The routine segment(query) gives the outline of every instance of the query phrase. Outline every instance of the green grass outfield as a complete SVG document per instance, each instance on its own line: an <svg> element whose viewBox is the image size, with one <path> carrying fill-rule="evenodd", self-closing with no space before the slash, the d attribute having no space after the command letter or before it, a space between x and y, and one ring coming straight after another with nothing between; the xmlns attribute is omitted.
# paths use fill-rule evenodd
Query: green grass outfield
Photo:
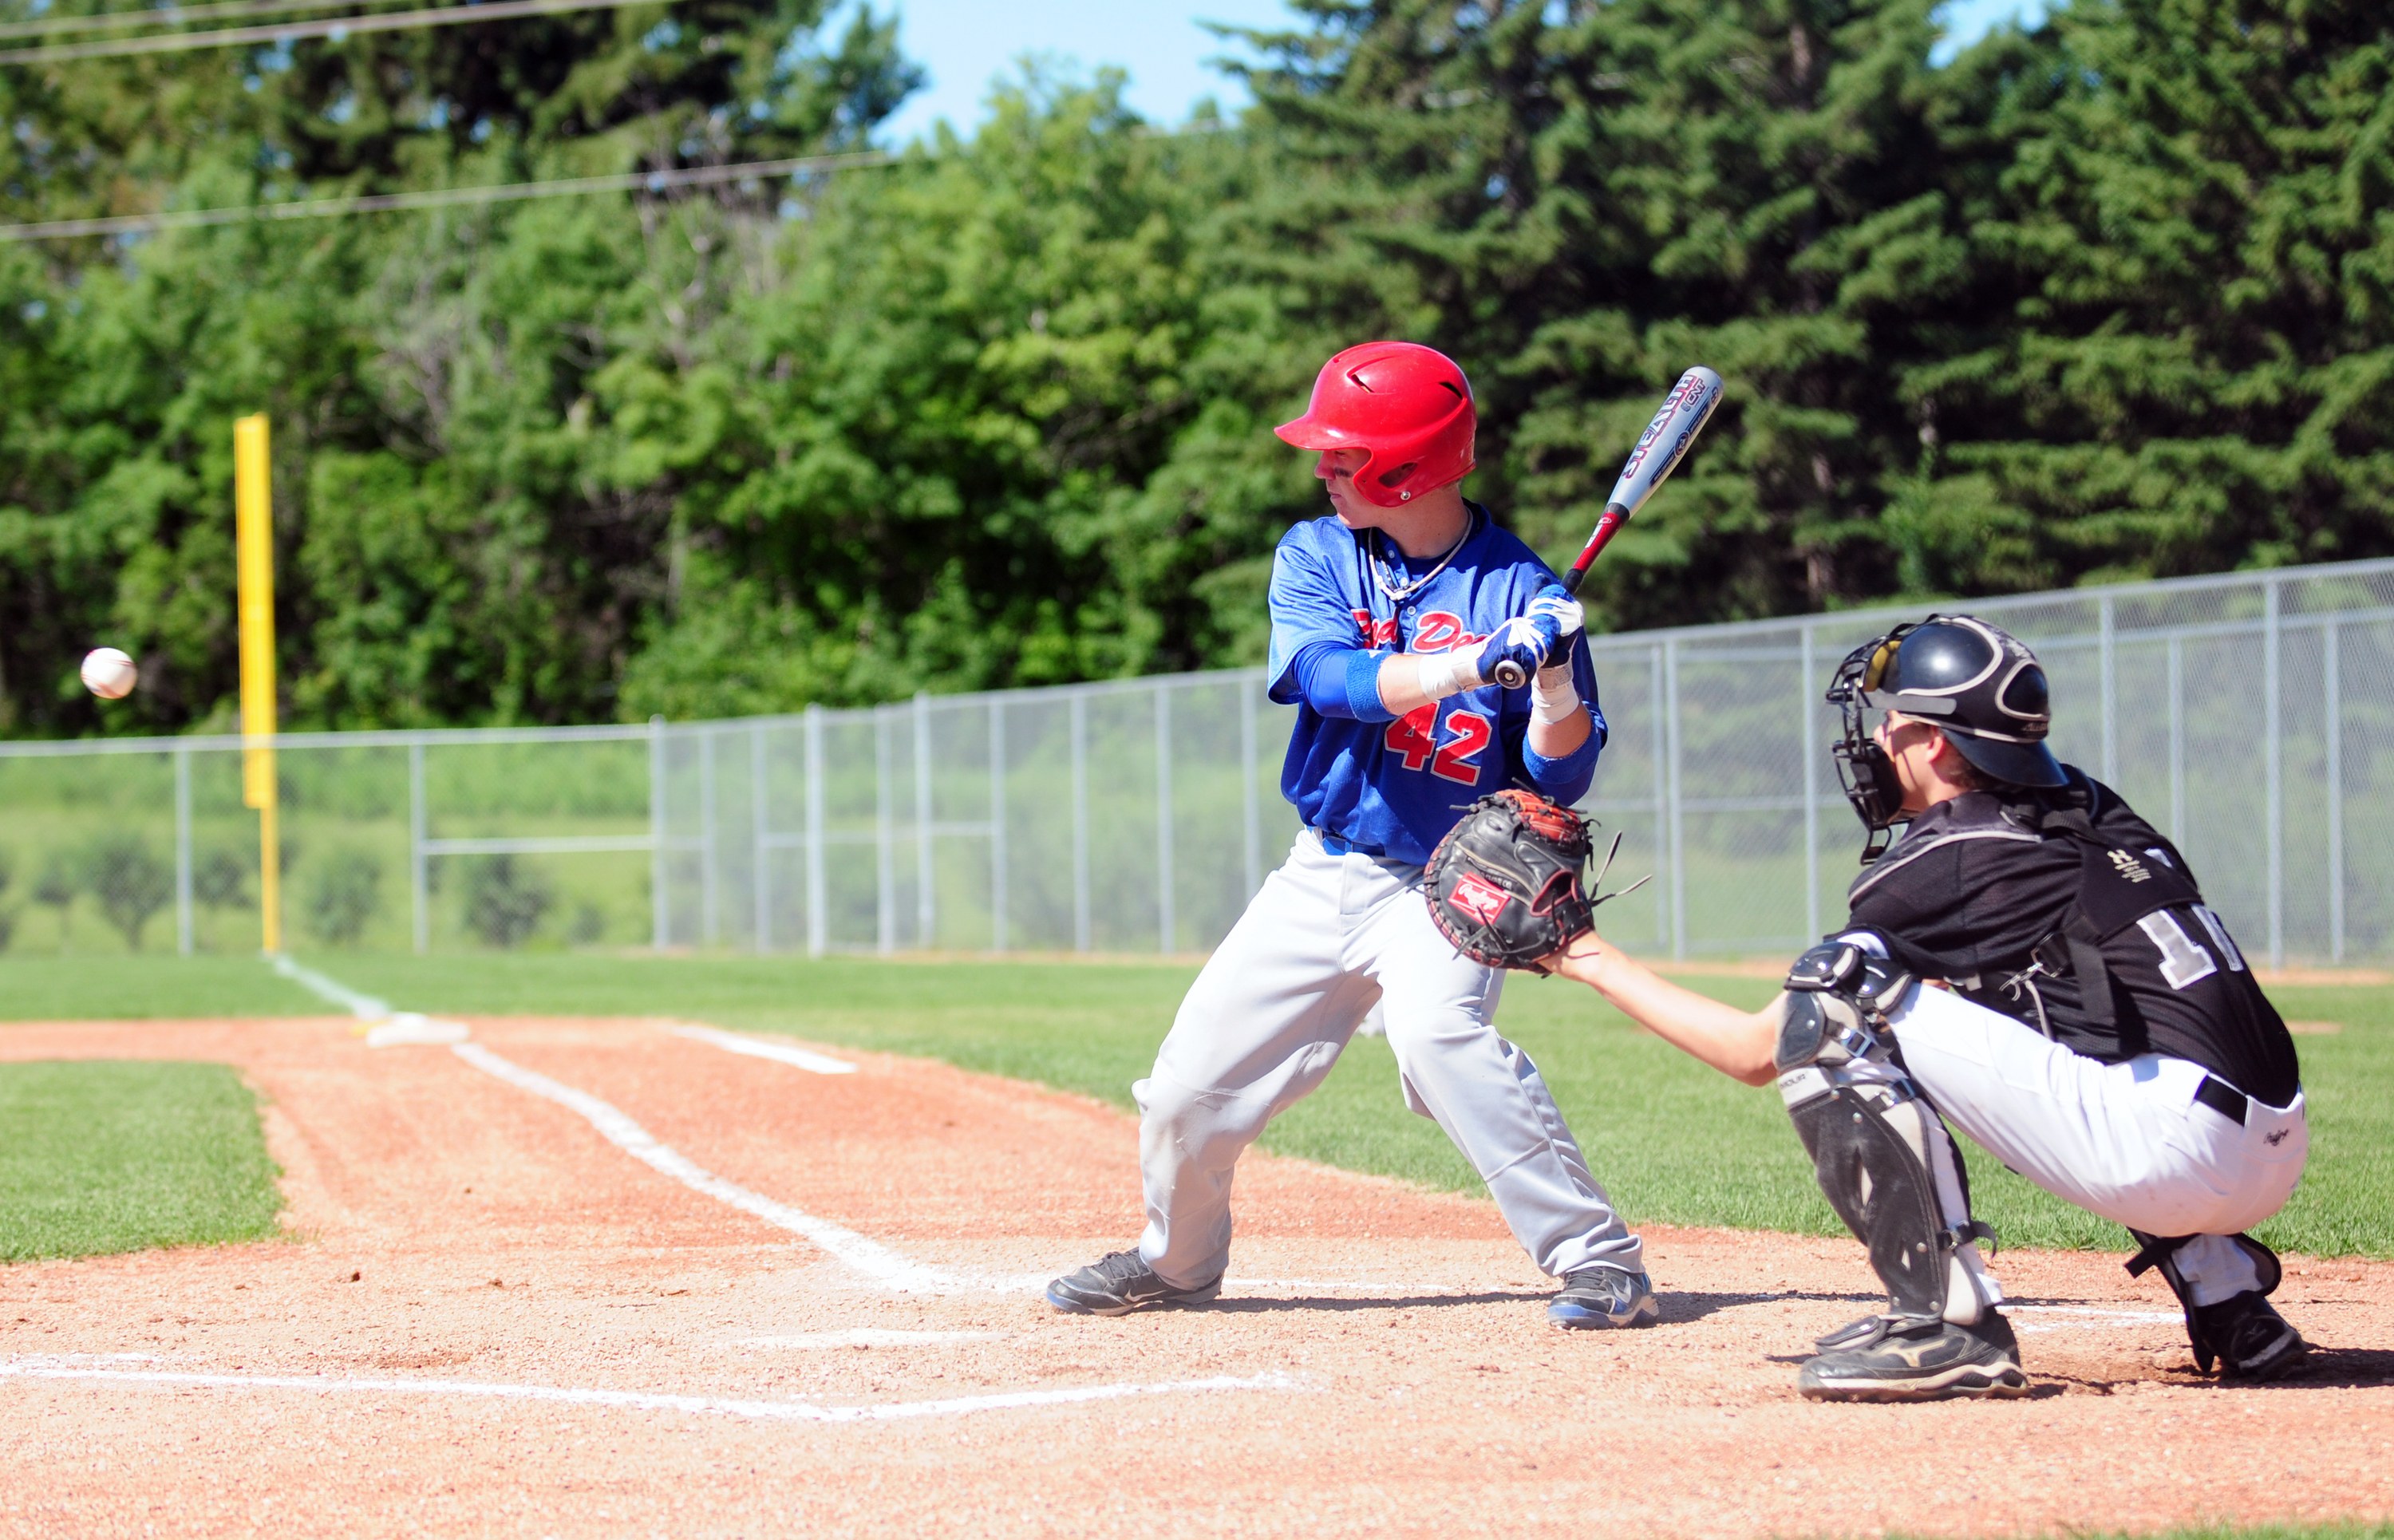
<svg viewBox="0 0 2394 1540"><path fill-rule="evenodd" d="M2059 1533L2073 1540L2394 1540L2394 1522L2344 1521L2321 1524L2238 1526L2203 1525L2135 1533L2129 1532L2069 1530Z"/></svg>
<svg viewBox="0 0 2394 1540"><path fill-rule="evenodd" d="M254 1240L275 1235L281 1200L252 1093L226 1065L94 1060L0 1064L0 1261L13 1262L187 1244Z"/></svg>
<svg viewBox="0 0 2394 1540"><path fill-rule="evenodd" d="M339 981L408 1008L433 1012L662 1015L936 1059L1129 1105L1129 1084L1145 1071L1193 971L1185 965L1131 962L688 958L573 954L405 957L362 954L308 959ZM1508 985L1499 1024L1535 1056L1598 1171L1631 1219L1839 1233L1772 1092L1738 1086L1638 1031L1578 985L1518 975ZM2340 1033L2300 1038L2315 1132L2308 1175L2291 1205L2261 1232L2280 1247L2318 1255L2394 1256L2394 989L2288 986L2272 992L2288 1018L2341 1023ZM327 1008L253 959L124 958L99 969L48 958L0 961L0 1019L321 1013ZM1478 1184L1433 1124L1404 1112L1387 1046L1367 1039L1346 1055L1322 1089L1275 1122L1263 1142L1278 1152L1464 1191ZM1981 1211L2008 1244L2123 1249L2122 1232L2045 1194L1981 1157L1972 1162ZM1773 992L1767 981L1695 977L1692 985L1742 1005L1758 1005Z"/></svg>

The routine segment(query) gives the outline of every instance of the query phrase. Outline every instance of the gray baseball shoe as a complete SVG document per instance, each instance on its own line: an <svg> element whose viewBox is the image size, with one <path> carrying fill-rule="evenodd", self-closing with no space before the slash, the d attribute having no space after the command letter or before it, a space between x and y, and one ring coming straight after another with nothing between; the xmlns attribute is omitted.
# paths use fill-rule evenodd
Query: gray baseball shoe
<svg viewBox="0 0 2394 1540"><path fill-rule="evenodd" d="M1840 1346L1808 1362L1799 1372L1796 1388L1805 1398L1818 1401L1912 1402L1966 1397L2015 1397L2028 1394L2030 1384L2018 1361L2017 1340L2004 1316L1989 1310L1976 1325L1962 1327L1940 1321L1878 1317L1874 1330L1857 1338L1854 1325L1831 1336Z"/></svg>
<svg viewBox="0 0 2394 1540"><path fill-rule="evenodd" d="M1568 1331L1650 1326L1659 1319L1659 1306L1646 1272L1632 1273L1611 1267L1595 1266L1566 1273L1563 1289L1549 1305L1547 1316L1550 1324Z"/></svg>
<svg viewBox="0 0 2394 1540"><path fill-rule="evenodd" d="M1108 1254L1096 1263L1052 1282L1046 1290L1046 1299L1059 1312L1116 1317L1140 1310L1204 1305L1219 1296L1222 1279L1190 1289L1178 1289L1160 1279L1134 1249Z"/></svg>

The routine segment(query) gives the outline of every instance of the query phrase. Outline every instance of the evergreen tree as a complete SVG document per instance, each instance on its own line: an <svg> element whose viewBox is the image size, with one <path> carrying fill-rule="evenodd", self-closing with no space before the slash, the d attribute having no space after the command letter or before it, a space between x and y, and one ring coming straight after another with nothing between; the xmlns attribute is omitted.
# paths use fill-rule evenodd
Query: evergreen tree
<svg viewBox="0 0 2394 1540"><path fill-rule="evenodd" d="M1622 457L1668 383L1690 362L1712 362L1730 383L1726 403L1684 478L1617 542L1587 590L1611 625L1657 624L1812 608L1886 591L1894 576L1875 522L1913 439L1898 398L1901 367L1923 355L1923 323L1947 306L1966 264L1950 186L1979 174L1953 165L1951 79L1928 69L1931 0L1308 0L1317 30L1274 40L1279 64L1256 79L1263 108L1286 128L1290 156L1318 169L1266 210L1279 280L1319 319L1311 351L1379 323L1448 349L1471 369L1483 410L1480 489L1552 559L1568 560L1595 521Z"/></svg>
<svg viewBox="0 0 2394 1540"><path fill-rule="evenodd" d="M1909 372L1906 388L1931 448L1919 478L1888 516L1913 586L1970 592L2394 553L2394 14L2368 0L2083 0L2054 18L2036 53L2007 72L1993 123L2016 146L2001 181L1973 206L1972 262L1985 292L2003 300L1975 335Z"/></svg>

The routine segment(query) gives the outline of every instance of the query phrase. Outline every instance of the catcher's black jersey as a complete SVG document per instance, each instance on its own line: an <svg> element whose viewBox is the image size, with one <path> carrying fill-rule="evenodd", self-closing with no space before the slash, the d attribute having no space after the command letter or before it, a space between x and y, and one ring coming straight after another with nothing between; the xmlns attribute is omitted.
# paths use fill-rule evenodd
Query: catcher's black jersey
<svg viewBox="0 0 2394 1540"><path fill-rule="evenodd" d="M2217 917L2203 903L2180 854L2111 791L2071 766L2069 784L2051 792L1973 792L1928 809L1850 888L1851 925L1885 935L1901 963L1926 977L1944 979L1965 997L2024 1021L2084 1055L2110 1063L2149 1051L2191 1060L2268 1104L2283 1106L2295 1095L2300 1075L2291 1037ZM2147 884L2149 914L2113 904L2117 920L2091 926L2083 918L2082 897L2095 892L2089 865L2124 884ZM2109 974L2110 1020L2105 1022L2099 984L2091 999L2063 929L2073 923ZM2085 813L2080 838L2054 831L2051 814Z"/></svg>

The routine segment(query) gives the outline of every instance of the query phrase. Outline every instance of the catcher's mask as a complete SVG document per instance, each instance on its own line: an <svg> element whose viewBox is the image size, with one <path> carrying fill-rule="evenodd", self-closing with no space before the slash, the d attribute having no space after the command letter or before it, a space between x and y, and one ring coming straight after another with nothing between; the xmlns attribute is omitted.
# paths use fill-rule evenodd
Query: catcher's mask
<svg viewBox="0 0 2394 1540"><path fill-rule="evenodd" d="M1908 818L1901 810L1903 789L1893 762L1873 736L1868 710L1899 712L1936 727L1972 767L1990 782L2011 786L2051 788L2065 784L2066 775L2045 744L2051 719L2046 679L2032 651L2009 634L1975 617L1931 615L1925 623L1902 625L1846 655L1824 698L1842 711L1843 735L1831 750L1846 795L1869 834L1861 857L1865 865L1886 851L1888 830Z"/></svg>

